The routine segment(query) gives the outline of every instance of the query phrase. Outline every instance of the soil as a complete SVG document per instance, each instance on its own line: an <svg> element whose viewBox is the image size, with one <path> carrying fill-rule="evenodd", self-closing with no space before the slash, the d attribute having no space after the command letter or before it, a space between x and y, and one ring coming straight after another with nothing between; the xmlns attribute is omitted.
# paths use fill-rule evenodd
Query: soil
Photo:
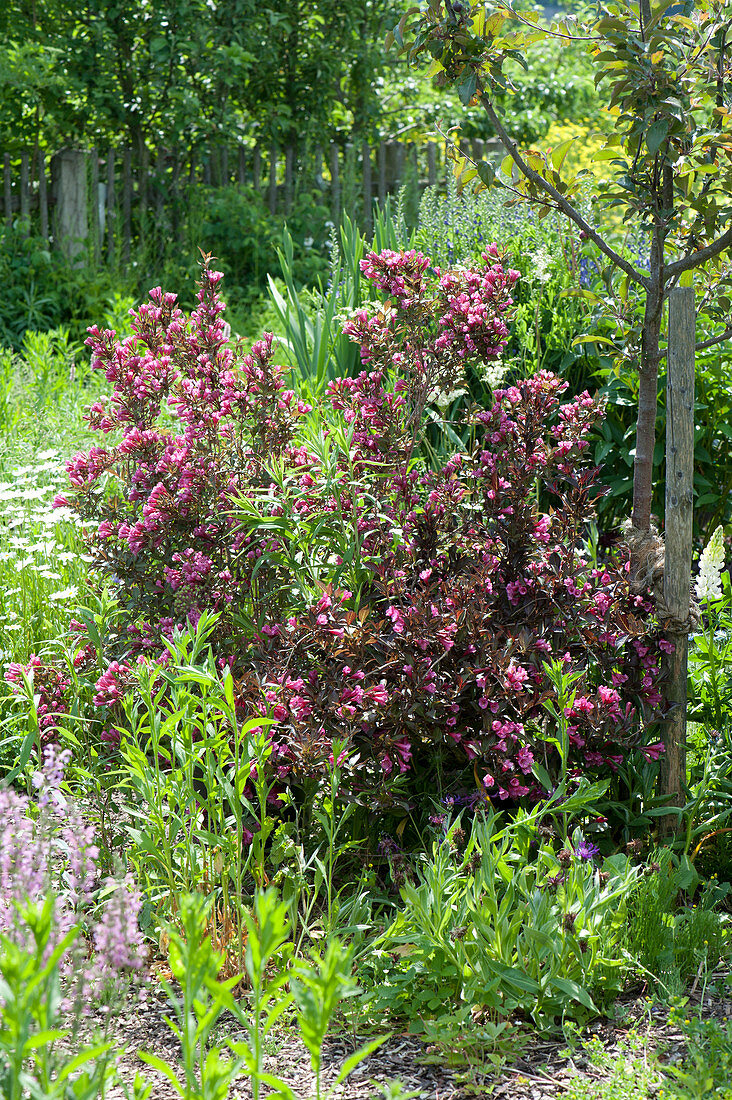
<svg viewBox="0 0 732 1100"><path fill-rule="evenodd" d="M592 1064L582 1042L596 1036L608 1054L622 1056L625 1041L631 1032L638 1036L647 1050L658 1056L660 1063L681 1062L685 1056L684 1036L668 1022L668 1011L637 992L616 1005L615 1019L598 1019L585 1030L571 1049L560 1035L556 1040L531 1035L517 1058L494 1073L468 1072L465 1067L450 1068L418 1036L394 1034L333 1093L334 1097L361 1100L383 1097L389 1082L401 1082L407 1094L425 1100L466 1100L470 1097L494 1097L498 1100L552 1100L564 1093L573 1077L600 1078L603 1074ZM130 1088L138 1071L153 1085L151 1100L173 1100L177 1095L168 1080L137 1057L140 1050L152 1052L175 1066L179 1065L180 1045L163 1018L172 1012L165 993L151 984L108 1019L108 1037L121 1053L116 1057L120 1077ZM266 1071L285 1079L299 1100L308 1100L315 1095L315 1081L308 1054L294 1030L283 1029L273 1040L268 1040ZM345 1059L368 1038L341 1033L327 1039L323 1049L323 1096L332 1085ZM732 1017L732 1001L701 999L701 992L692 988L689 1007L701 1008L705 1016ZM222 1016L217 1027L216 1042L245 1038L239 1024ZM86 1020L75 1033L75 1045L91 1039L93 1032L104 1020L98 1017ZM252 1098L248 1077L234 1083L230 1098ZM124 1100L125 1090L117 1084L106 1092L107 1100ZM263 1097L270 1091L263 1086Z"/></svg>

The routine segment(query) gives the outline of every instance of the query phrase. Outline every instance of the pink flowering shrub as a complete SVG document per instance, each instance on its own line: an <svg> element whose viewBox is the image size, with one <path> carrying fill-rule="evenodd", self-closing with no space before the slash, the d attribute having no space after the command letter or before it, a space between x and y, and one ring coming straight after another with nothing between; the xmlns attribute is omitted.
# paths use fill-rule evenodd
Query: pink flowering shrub
<svg viewBox="0 0 732 1100"><path fill-rule="evenodd" d="M280 781L304 788L325 765L335 740L347 734L352 746L351 794L377 806L410 805L410 789L435 791L436 776L501 800L540 795L533 763L558 774L545 704L554 691L543 666L554 659L580 676L568 715L572 773L609 774L646 741L644 724L658 706L659 657L649 600L630 591L627 556L594 565L583 556L582 545L599 493L596 470L589 465L587 435L602 410L587 393L563 402L565 383L545 372L496 392L490 409L474 409L460 426L469 444L435 469L419 458L426 406L462 383L467 365L498 358L506 342L515 272L505 270L493 246L481 270L434 270L420 253L368 255L362 272L384 294L384 305L371 313L361 309L345 327L361 348L362 373L332 383L315 412L286 387L285 368L274 365L272 337L267 335L250 350L229 346L217 274L204 267L197 307L187 319L172 296L156 288L134 318L134 337L118 342L114 333L89 330L93 364L105 373L113 392L90 409L87 419L111 441L68 462L70 489L58 500L99 525L89 539L99 567L116 588L127 633L109 642L108 667L96 684L95 704L113 716L134 679L134 662L166 662L162 638L197 621L204 609L219 613L212 642L218 661L234 674L242 718L268 714ZM321 532L304 540L299 558L290 551L298 531ZM314 412L331 451L315 446Z"/></svg>

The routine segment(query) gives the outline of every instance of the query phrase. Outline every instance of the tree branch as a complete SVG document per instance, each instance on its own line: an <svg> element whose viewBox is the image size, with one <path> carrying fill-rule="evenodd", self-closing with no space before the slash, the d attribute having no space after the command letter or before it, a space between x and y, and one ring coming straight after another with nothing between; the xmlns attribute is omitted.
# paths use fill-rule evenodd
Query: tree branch
<svg viewBox="0 0 732 1100"><path fill-rule="evenodd" d="M729 327L722 333L717 336L695 344L695 351L701 351L720 344L732 338L732 327ZM660 351L660 359L667 357L667 349Z"/></svg>
<svg viewBox="0 0 732 1100"><path fill-rule="evenodd" d="M732 245L732 227L720 237L703 248L689 254L681 259L668 265L665 273L668 278L699 266L720 253Z"/></svg>
<svg viewBox="0 0 732 1100"><path fill-rule="evenodd" d="M496 132L507 152L527 179L552 198L558 209L577 225L615 265L625 272L632 281L648 290L649 279L636 270L633 266L608 245L596 231L552 184L529 166L521 155L516 144L509 136L498 117L492 104L479 81L478 86L479 99Z"/></svg>
<svg viewBox="0 0 732 1100"><path fill-rule="evenodd" d="M724 332L717 336L695 344L695 350L697 351L706 349L724 342L732 337L732 327L728 327Z"/></svg>

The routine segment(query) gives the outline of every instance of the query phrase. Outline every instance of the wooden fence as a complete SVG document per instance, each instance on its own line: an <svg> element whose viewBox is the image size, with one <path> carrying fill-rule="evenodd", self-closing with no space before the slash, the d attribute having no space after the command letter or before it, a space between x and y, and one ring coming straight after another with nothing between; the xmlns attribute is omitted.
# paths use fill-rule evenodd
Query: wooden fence
<svg viewBox="0 0 732 1100"><path fill-rule="evenodd" d="M300 191L315 188L329 207L334 225L345 210L368 232L371 228L373 201L394 193L409 177L418 188L444 182L448 167L444 147L434 142L417 144L391 139L375 145L333 144L299 153L293 146L285 149L223 145L182 154L177 150L163 149L152 155L146 150L136 157L130 148L88 149L63 149L49 157L39 150L3 154L2 214L5 225L11 227L19 216L26 233L34 231L78 261L128 265L137 247L157 238L171 244L182 243L193 188L228 186L251 187L260 193L271 213L289 215ZM478 140L461 143L476 159L496 154L493 143Z"/></svg>

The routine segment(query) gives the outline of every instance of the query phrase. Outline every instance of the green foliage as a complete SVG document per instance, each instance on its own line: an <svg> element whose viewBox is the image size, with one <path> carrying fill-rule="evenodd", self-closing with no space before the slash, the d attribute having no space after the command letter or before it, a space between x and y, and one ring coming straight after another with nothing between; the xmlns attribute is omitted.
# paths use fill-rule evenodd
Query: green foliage
<svg viewBox="0 0 732 1100"><path fill-rule="evenodd" d="M375 101L372 76L384 67L381 39L383 20L402 8L396 0L371 0L367 3L319 0L303 5L288 0L277 5L246 0L227 0L212 6L201 0L177 0L153 11L140 0L119 6L97 5L83 15L56 0L45 0L31 8L13 3L0 14L0 70L3 92L0 102L0 128L6 148L8 141L59 147L80 139L115 140L122 136L127 144L195 148L203 141L251 129L278 141L302 140L307 134L322 140L323 131L333 127L363 131L370 125Z"/></svg>
<svg viewBox="0 0 732 1100"><path fill-rule="evenodd" d="M644 1040L640 1035L631 1032L612 1052L607 1051L599 1038L592 1038L582 1044L582 1054L588 1056L594 1072L589 1076L575 1072L571 1074L564 1096L569 1100L647 1100L664 1094L658 1091L661 1073L654 1057L649 1057Z"/></svg>
<svg viewBox="0 0 732 1100"><path fill-rule="evenodd" d="M731 1096L729 1086L732 1079L732 1021L713 1017L704 1018L699 1010L690 1006L685 996L673 1000L668 1022L682 1031L687 1049L687 1056L682 1062L664 1067L669 1079L662 1094L672 1100L709 1100L714 1097L726 1100Z"/></svg>
<svg viewBox="0 0 732 1100"><path fill-rule="evenodd" d="M211 252L221 263L232 287L249 288L263 285L268 273L275 270L283 227L283 218L270 215L263 194L252 187L236 186L205 192L205 205L197 243L207 252ZM288 272L298 284L313 283L326 267L327 230L325 224L330 216L317 191L298 193L285 230L291 243Z"/></svg>
<svg viewBox="0 0 732 1100"><path fill-rule="evenodd" d="M375 988L370 998L376 1013L386 1010L406 1015L413 1021L440 1011L460 1014L463 1006L479 1006L493 1022L507 1020L517 1010L529 1014L538 1027L551 1026L558 1017L594 1015L622 985L625 969L620 947L627 900L635 882L635 871L621 855L605 861L602 874L577 854L583 839L578 828L572 836L573 850L559 858L538 827L547 810L537 808L529 814L519 810L511 821L501 825L494 815L477 816L464 855L453 850L457 843L456 822L402 888L403 905L384 936L375 959ZM573 811L593 800L592 790L578 791ZM570 799L563 805L570 815L573 809Z"/></svg>
<svg viewBox="0 0 732 1100"><path fill-rule="evenodd" d="M247 941L245 963L251 994L247 1000L236 1000L232 993L240 975L222 981L218 976L225 958L214 950L207 932L210 909L199 897L184 895L181 899L181 930L168 925L170 964L181 992L167 982L162 982L174 1007L177 1020L166 1020L181 1044L185 1081L181 1082L174 1067L154 1054L141 1053L142 1060L164 1074L182 1100L225 1100L234 1081L245 1074L250 1080L254 1100L259 1100L264 1084L268 1095L283 1100L296 1100L294 1092L282 1079L264 1070L264 1042L284 1015L294 1007L299 1032L315 1071L317 1100L323 1096L321 1080L322 1046L341 998L354 990L350 974L350 953L335 938L329 942L323 957L314 956L311 962L299 961L291 973L287 967L291 946L287 941L286 909L272 889L257 892L251 914L246 915ZM234 1057L224 1060L221 1056L222 1048L211 1039L217 1022L226 1009L246 1031L246 1041L226 1039L226 1046ZM347 1058L333 1087L345 1081L355 1069L383 1040L376 1038Z"/></svg>
<svg viewBox="0 0 732 1100"><path fill-rule="evenodd" d="M711 972L724 956L727 933L726 918L715 908L727 892L712 881L701 889L694 904L682 904L682 897L693 898L699 880L695 868L686 857L676 857L670 849L660 849L650 855L644 874L640 876L630 899L628 910L629 917L625 942L628 951L644 970L654 975L670 993L674 993L702 967Z"/></svg>

